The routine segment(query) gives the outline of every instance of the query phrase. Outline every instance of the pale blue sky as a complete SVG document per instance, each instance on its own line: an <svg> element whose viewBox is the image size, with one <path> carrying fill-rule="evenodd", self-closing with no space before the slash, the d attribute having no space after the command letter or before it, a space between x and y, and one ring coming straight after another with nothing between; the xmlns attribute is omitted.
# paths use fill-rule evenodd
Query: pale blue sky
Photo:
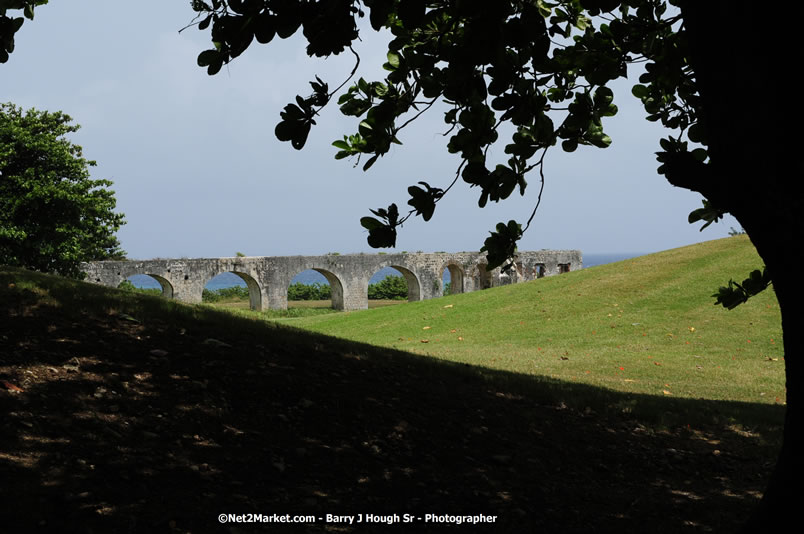
<svg viewBox="0 0 804 534"><path fill-rule="evenodd" d="M273 132L281 110L298 93L309 94L308 82L317 74L335 88L353 66L351 54L322 61L307 58L299 38L253 46L213 78L195 64L198 53L209 47L209 34L193 28L178 33L194 16L186 0L128 3L93 0L53 2L36 10L36 20L24 22L9 62L0 66L0 100L44 110L63 110L83 127L72 139L83 146L86 157L98 161L92 177L113 179L119 209L128 221L118 235L130 258L233 256L238 250L249 255L280 255L370 252L358 219L391 202L406 207L407 187L422 179L443 188L451 181L459 160L445 151L444 123L437 112L407 129L399 146L365 173L347 160L335 161L332 141L356 130L356 123L339 115L335 106L326 109L301 153L275 139ZM587 148L565 155L557 146L547 157L545 194L533 225L520 244L520 249L579 249L586 253L651 252L726 236L730 226L739 227L732 217L701 232L687 221L687 214L700 206L701 196L671 186L655 172L660 128L646 121L639 102L630 95L630 81L614 86L619 114L604 124L615 143L607 150ZM525 223L537 198L537 175L532 175L528 194L480 209L476 205L478 193L459 181L428 224L412 218L400 232L397 250L450 251L477 250L496 223L513 218ZM360 72L368 79L377 78L385 53L381 36L366 31L358 49L362 59Z"/></svg>

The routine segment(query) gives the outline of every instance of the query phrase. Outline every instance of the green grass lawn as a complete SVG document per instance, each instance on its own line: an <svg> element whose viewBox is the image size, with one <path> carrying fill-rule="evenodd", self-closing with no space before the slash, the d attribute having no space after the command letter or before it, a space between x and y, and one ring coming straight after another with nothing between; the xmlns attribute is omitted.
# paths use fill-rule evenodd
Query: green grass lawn
<svg viewBox="0 0 804 534"><path fill-rule="evenodd" d="M302 301L288 301L288 310L276 310L266 309L256 314L265 319L280 320L289 318L310 317L335 313L338 311L333 309L331 300L304 300ZM250 305L247 298L230 297L206 305L214 308L218 308L253 317L255 313L250 310ZM369 309L373 309L400 304L405 301L395 300L369 300L368 305Z"/></svg>
<svg viewBox="0 0 804 534"><path fill-rule="evenodd" d="M479 366L603 387L614 390L655 395L762 403L785 403L781 320L775 296L770 290L731 311L714 305L713 292L731 278L740 280L762 264L746 236L717 240L525 283L375 310L323 315L287 320L288 324L343 338Z"/></svg>

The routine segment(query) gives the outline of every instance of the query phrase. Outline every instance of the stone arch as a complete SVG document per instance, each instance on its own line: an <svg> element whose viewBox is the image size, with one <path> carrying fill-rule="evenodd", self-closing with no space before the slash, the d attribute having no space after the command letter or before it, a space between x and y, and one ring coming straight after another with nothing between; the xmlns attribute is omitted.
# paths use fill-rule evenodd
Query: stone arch
<svg viewBox="0 0 804 534"><path fill-rule="evenodd" d="M146 272L137 272L124 277L118 273L122 278L120 285L124 281L129 279L134 276L142 275L147 276L157 281L161 288L162 292L161 296L170 299L174 297L174 291L173 284L166 278L157 274ZM97 282L101 282L99 278Z"/></svg>
<svg viewBox="0 0 804 534"><path fill-rule="evenodd" d="M478 263L475 268L473 275L474 289L477 290L487 289L492 287L492 273L488 269L486 263Z"/></svg>
<svg viewBox="0 0 804 534"><path fill-rule="evenodd" d="M249 295L249 305L251 310L257 311L262 310L262 291L259 284L253 276L245 272L236 270L228 270L217 272L206 280L203 287L206 288L206 286L211 280L220 275L226 273L230 273L235 275L245 282Z"/></svg>
<svg viewBox="0 0 804 534"><path fill-rule="evenodd" d="M533 278L536 279L545 277L546 273L546 267L544 263L536 263L533 268Z"/></svg>
<svg viewBox="0 0 804 534"><path fill-rule="evenodd" d="M463 268L458 263L450 261L441 267L439 274L439 279L443 280L444 270L448 270L450 277L450 289L449 294L457 294L465 292L465 273Z"/></svg>
<svg viewBox="0 0 804 534"><path fill-rule="evenodd" d="M387 265L397 270L401 273L407 284L408 292L408 301L411 302L418 301L422 299L421 285L418 277L414 272L407 268L397 264Z"/></svg>
<svg viewBox="0 0 804 534"><path fill-rule="evenodd" d="M515 262L507 272L500 272L499 278L500 282L500 285L504 285L513 284L520 282L523 278L523 266L522 262Z"/></svg>
<svg viewBox="0 0 804 534"><path fill-rule="evenodd" d="M405 281L407 286L407 301L412 302L422 300L423 296L422 295L421 284L418 276L408 268L395 263L391 264L383 262L372 268L374 271L371 276L372 276L383 269L390 268L397 270L401 275ZM368 293L368 286L370 283L370 276L365 282L366 296Z"/></svg>
<svg viewBox="0 0 804 534"><path fill-rule="evenodd" d="M338 310L344 310L344 287L338 275L326 269L318 267L305 267L298 271L296 274L309 270L315 271L324 276L329 284L331 289L332 308ZM287 293L291 282L288 280L288 284L285 288L285 297L287 297Z"/></svg>
<svg viewBox="0 0 804 534"><path fill-rule="evenodd" d="M174 293L174 289L172 283L164 277L154 274L147 274L158 281L162 289L162 295L166 298L173 298Z"/></svg>

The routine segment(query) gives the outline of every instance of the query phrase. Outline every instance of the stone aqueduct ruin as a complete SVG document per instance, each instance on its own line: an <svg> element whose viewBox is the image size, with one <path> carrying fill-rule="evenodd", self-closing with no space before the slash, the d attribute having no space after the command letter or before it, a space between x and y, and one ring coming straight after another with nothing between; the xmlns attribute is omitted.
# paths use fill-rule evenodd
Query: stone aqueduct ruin
<svg viewBox="0 0 804 534"><path fill-rule="evenodd" d="M87 281L114 287L133 275L146 274L157 280L162 287L163 296L191 303L201 302L203 289L209 280L221 273L232 272L245 281L249 291L251 308L255 310L270 309L286 309L288 288L296 274L308 270L314 270L326 277L332 289L332 307L341 310L359 310L368 308L368 284L373 274L386 266L399 270L407 282L409 302L442 296L442 275L447 268L451 276L450 293L462 293L559 274L582 268L582 257L579 250L518 252L514 269L503 275L499 268L487 271L485 254L464 252L454 253L353 254L347 255L212 258L206 259L166 259L92 262L82 264L82 270L87 273Z"/></svg>

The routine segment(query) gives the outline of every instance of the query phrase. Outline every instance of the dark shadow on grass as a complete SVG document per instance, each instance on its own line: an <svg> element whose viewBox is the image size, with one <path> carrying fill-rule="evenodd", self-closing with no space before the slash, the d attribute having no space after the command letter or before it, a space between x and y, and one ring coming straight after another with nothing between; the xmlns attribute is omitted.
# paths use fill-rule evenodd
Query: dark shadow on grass
<svg viewBox="0 0 804 534"><path fill-rule="evenodd" d="M0 378L25 391L16 393L0 386L0 503L0 526L13 532L439 532L447 530L513 532L732 532L747 518L775 460L783 407L630 395L585 386L466 366L340 340L215 311L29 273L0 269ZM497 515L495 524L456 528L418 521L410 525L308 523L304 525L218 524L220 513L301 514L442 514ZM22 279L35 281L47 294L18 286Z"/></svg>

